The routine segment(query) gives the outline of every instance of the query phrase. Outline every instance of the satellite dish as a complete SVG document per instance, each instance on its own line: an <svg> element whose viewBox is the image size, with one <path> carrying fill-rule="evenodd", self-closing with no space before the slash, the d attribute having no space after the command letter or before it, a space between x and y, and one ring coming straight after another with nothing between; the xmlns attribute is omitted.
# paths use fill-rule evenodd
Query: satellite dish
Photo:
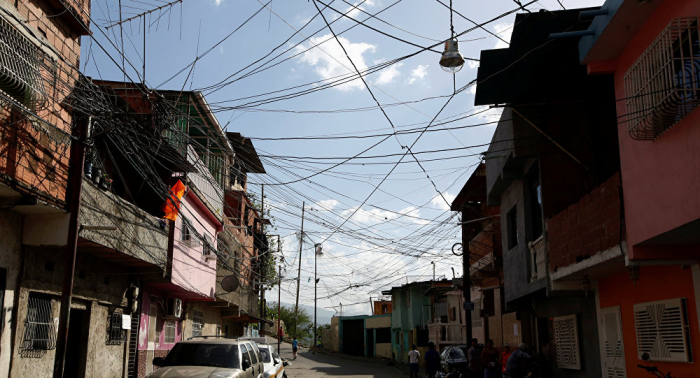
<svg viewBox="0 0 700 378"><path fill-rule="evenodd" d="M222 288L227 292L232 292L236 290L240 285L239 279L234 275L231 275L224 277L221 283Z"/></svg>

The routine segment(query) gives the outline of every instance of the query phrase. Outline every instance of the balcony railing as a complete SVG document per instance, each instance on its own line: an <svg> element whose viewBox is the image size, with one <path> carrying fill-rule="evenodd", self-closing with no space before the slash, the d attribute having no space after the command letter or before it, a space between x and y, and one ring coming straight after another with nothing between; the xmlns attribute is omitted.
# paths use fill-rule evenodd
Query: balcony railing
<svg viewBox="0 0 700 378"><path fill-rule="evenodd" d="M428 326L429 328L429 334L437 341L444 343L459 343L463 342L462 333L462 326L459 324L448 324L436 323Z"/></svg>
<svg viewBox="0 0 700 378"><path fill-rule="evenodd" d="M530 256L530 283L540 279L544 278L546 275L546 269L545 242L543 236L541 236L535 240L528 243L528 248Z"/></svg>
<svg viewBox="0 0 700 378"><path fill-rule="evenodd" d="M190 181L195 187L202 200L211 210L217 217L223 216L223 207L224 197L223 190L218 184L216 179L212 176L207 167L201 160L193 147L189 144L188 149L187 158L189 163L196 167L197 172L188 173L188 177Z"/></svg>

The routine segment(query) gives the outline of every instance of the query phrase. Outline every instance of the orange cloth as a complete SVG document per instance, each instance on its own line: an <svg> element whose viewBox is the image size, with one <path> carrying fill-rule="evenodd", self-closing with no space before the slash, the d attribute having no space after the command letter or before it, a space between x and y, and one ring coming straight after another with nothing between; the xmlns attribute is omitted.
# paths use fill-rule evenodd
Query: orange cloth
<svg viewBox="0 0 700 378"><path fill-rule="evenodd" d="M179 179L176 184L170 189L169 196L166 200L161 209L165 214L164 219L167 219L175 221L178 215L182 197L183 197L187 188Z"/></svg>
<svg viewBox="0 0 700 378"><path fill-rule="evenodd" d="M500 355L499 362L501 366L503 374L504 373L506 372L506 368L507 362L512 352L507 352L503 351Z"/></svg>

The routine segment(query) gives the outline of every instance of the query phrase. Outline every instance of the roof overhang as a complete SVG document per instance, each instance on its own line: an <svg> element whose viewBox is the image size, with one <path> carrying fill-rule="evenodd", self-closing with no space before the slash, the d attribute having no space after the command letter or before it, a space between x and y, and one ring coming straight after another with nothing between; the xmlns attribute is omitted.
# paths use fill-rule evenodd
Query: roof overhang
<svg viewBox="0 0 700 378"><path fill-rule="evenodd" d="M608 0L599 8L602 14L595 16L588 30L594 34L582 37L579 42L579 55L581 63L586 64L593 62L602 62L616 60L625 48L652 15L663 0L640 1L636 0Z"/></svg>
<svg viewBox="0 0 700 378"><path fill-rule="evenodd" d="M247 138L236 132L227 132L226 134L239 160L248 173L256 173L265 174L266 172L258 154L250 138Z"/></svg>
<svg viewBox="0 0 700 378"><path fill-rule="evenodd" d="M459 193L452 202L451 207L451 211L460 211L466 202L477 202L481 203L486 202L486 196L487 192L486 185L486 165L482 162L472 174Z"/></svg>

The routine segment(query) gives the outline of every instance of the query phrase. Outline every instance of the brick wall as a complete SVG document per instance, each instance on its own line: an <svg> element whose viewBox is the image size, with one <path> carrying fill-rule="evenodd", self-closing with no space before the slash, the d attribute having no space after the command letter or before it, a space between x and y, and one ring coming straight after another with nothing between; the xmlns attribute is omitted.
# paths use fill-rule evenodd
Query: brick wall
<svg viewBox="0 0 700 378"><path fill-rule="evenodd" d="M55 8L49 1L17 0L13 7L7 3L1 4L14 16L2 15L22 35L42 51L38 65L43 81L38 87L43 87L46 96L43 101L31 104L29 109L46 122L37 121L27 112L11 106L2 100L0 111L0 155L0 173L4 174L5 181L17 187L40 194L47 200L60 203L65 200L68 171L69 149L68 139L73 121L70 112L65 104L66 99L72 91L79 76L80 42L80 31L64 17L57 17ZM88 18L89 10L86 0L70 0L83 7L83 16Z"/></svg>
<svg viewBox="0 0 700 378"><path fill-rule="evenodd" d="M573 264L597 253L612 248L620 243L620 217L621 213L619 191L621 174L617 173L579 200L551 218L546 221L547 230L549 261L549 270L554 271L560 268ZM623 233L623 241L625 237Z"/></svg>

